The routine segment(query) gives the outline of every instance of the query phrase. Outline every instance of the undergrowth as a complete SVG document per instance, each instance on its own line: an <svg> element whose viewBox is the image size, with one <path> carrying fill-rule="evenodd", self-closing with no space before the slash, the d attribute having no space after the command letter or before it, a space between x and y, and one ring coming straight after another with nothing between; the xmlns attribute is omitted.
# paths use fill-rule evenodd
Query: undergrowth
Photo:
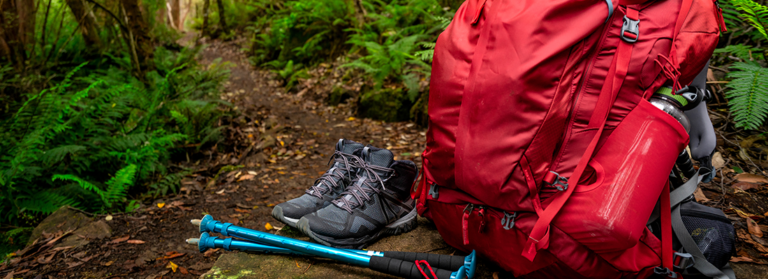
<svg viewBox="0 0 768 279"><path fill-rule="evenodd" d="M94 212L124 211L129 203L128 193L145 193L155 196L176 191L180 180L190 170L168 166L171 155L185 145L201 145L218 141L221 128L215 128L215 123L224 112L220 107L230 105L219 100L217 90L228 74L219 63L206 71L193 60L197 49L185 49L179 53L158 48L155 61L159 70L147 73L145 84L120 65L91 65L99 62L84 63L68 71L64 76L54 78L53 86L35 93L27 93L24 102L14 104L12 116L0 119L0 187L0 222L12 224L23 224L25 216L43 216L67 205Z"/></svg>

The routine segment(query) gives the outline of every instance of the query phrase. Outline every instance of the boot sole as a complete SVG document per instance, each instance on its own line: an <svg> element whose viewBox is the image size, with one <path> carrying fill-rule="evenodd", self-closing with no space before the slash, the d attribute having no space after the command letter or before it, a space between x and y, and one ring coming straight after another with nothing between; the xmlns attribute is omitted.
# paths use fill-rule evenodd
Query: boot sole
<svg viewBox="0 0 768 279"><path fill-rule="evenodd" d="M301 218L296 225L298 229L313 240L324 245L333 247L351 249L362 249L375 242L383 237L397 235L411 231L418 226L417 213L415 207L413 210L404 216L373 234L356 238L348 238L340 239L316 234L312 232L309 224L309 220L305 218Z"/></svg>
<svg viewBox="0 0 768 279"><path fill-rule="evenodd" d="M287 217L284 216L282 208L278 206L275 206L271 214L274 218L283 223L291 227L296 228L297 228L297 222L300 220Z"/></svg>

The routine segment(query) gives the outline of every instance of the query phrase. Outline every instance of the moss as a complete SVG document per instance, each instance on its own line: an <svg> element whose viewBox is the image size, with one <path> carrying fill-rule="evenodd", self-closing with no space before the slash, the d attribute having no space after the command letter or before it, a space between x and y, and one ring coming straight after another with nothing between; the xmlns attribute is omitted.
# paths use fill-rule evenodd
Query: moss
<svg viewBox="0 0 768 279"><path fill-rule="evenodd" d="M410 117L410 110L413 104L408 98L404 88L385 88L377 91L375 90L365 92L359 99L358 109L358 113L361 117L365 117L392 122L399 121L407 121Z"/></svg>

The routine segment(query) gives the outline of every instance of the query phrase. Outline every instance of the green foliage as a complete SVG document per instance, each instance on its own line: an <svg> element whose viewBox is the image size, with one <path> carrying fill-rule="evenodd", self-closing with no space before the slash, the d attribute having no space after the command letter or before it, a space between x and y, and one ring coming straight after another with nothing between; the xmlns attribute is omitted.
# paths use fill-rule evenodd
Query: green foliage
<svg viewBox="0 0 768 279"><path fill-rule="evenodd" d="M768 69L752 64L739 62L734 64L732 68L738 70L729 73L728 77L734 79L727 84L730 90L725 93L729 101L731 111L733 114L736 122L736 126L748 129L756 129L763 124L768 114Z"/></svg>
<svg viewBox="0 0 768 279"><path fill-rule="evenodd" d="M764 60L765 58L763 52L760 48L757 48L740 44L734 45L729 45L723 48L716 49L714 53L726 53L731 54L737 58L745 61Z"/></svg>
<svg viewBox="0 0 768 279"><path fill-rule="evenodd" d="M0 264L1 264L12 257L12 253L19 249L22 249L28 241L29 236L33 229L32 227L21 227L12 229L0 234Z"/></svg>
<svg viewBox="0 0 768 279"><path fill-rule="evenodd" d="M370 74L375 82L376 90L380 89L386 80L391 78L397 81L404 80L404 76L407 72L406 65L415 65L425 67L430 67L411 54L416 46L416 41L420 38L419 34L406 37L395 40L386 40L384 46L372 41L360 41L354 38L349 42L360 47L364 47L368 54L350 63L343 65L346 67L352 67L361 69Z"/></svg>
<svg viewBox="0 0 768 279"><path fill-rule="evenodd" d="M178 53L159 47L154 54L157 71L148 72L142 81L130 74L130 62L123 64L125 54L96 59L73 68L63 76L50 76L52 86L35 93L23 94L21 101L9 103L8 115L0 120L0 222L22 223L25 217L51 213L64 204L91 211L116 211L136 209L136 202L128 203L128 196L146 192L156 195L177 191L179 182L189 171L172 171L167 167L172 155L182 145L201 145L219 140L220 131L215 124L224 112L220 108L228 105L220 100L217 91L228 75L221 64L215 64L208 70L203 70L194 59L198 49L184 49Z"/></svg>
<svg viewBox="0 0 768 279"><path fill-rule="evenodd" d="M763 37L763 38L768 39L768 33L766 33L766 26L768 26L768 8L752 0L730 0L731 4L735 7L736 10L741 12L738 16L748 23L758 31Z"/></svg>

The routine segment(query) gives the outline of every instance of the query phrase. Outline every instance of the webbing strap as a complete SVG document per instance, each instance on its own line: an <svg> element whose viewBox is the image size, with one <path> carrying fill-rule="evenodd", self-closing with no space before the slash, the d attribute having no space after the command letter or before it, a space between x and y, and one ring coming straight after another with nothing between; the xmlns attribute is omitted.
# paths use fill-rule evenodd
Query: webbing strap
<svg viewBox="0 0 768 279"><path fill-rule="evenodd" d="M576 167L575 171L569 181L579 181L596 148L597 144L604 129L611 108L627 73L633 47L633 44L621 40L599 96L597 103L587 128L599 128ZM522 255L532 262L539 249L547 249L549 242L549 225L571 195L576 187L576 184L559 193L552 197L552 201L546 209L538 215L539 218L533 228L522 254ZM627 7L626 17L638 21L639 13L635 8Z"/></svg>
<svg viewBox="0 0 768 279"><path fill-rule="evenodd" d="M674 253L672 237L671 215L670 187L669 182L667 182L661 194L660 201L660 206L661 240L662 244L661 249L662 266L666 268L670 271L674 271Z"/></svg>

